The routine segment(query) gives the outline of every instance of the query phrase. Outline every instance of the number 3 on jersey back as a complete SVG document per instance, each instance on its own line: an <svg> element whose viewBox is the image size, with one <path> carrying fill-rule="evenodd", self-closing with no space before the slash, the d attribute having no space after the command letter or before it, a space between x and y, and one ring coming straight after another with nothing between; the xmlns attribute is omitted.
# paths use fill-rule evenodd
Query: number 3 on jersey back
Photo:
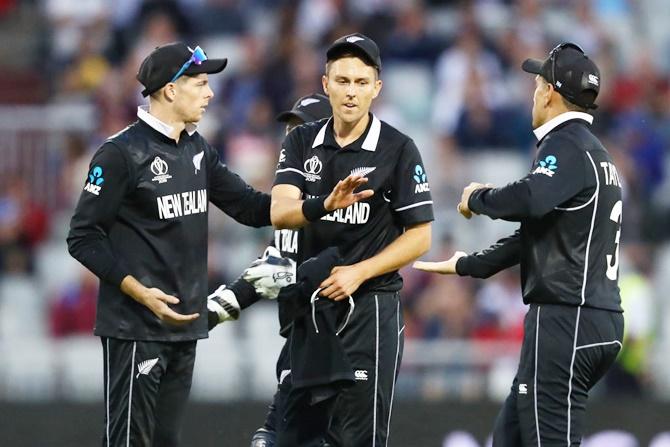
<svg viewBox="0 0 670 447"><path fill-rule="evenodd" d="M615 237L615 247L614 254L607 254L606 257L607 267L606 276L611 280L617 280L619 263L619 254L621 230L622 212L622 201L620 200L614 204L610 214L610 220L618 224L618 228Z"/></svg>

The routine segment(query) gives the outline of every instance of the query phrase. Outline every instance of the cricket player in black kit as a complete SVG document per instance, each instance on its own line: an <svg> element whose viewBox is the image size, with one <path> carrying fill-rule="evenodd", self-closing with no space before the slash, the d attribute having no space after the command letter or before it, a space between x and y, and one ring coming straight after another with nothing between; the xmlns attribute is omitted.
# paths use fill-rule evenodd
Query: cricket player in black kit
<svg viewBox="0 0 670 447"><path fill-rule="evenodd" d="M208 59L199 46L192 50L183 43L174 43L157 48L142 62L137 78L144 87L143 96L150 96L150 106L138 108L138 120L103 143L92 159L89 174L71 222L68 243L70 253L100 278L95 333L102 339L104 366L105 429L102 446L178 446L180 425L191 385L197 340L208 336L206 306L208 213L210 201L240 223L253 226L270 225L270 197L251 188L222 164L216 151L195 130L213 94L206 74L220 72L226 65L226 59Z"/></svg>
<svg viewBox="0 0 670 447"><path fill-rule="evenodd" d="M340 334L342 345L355 371L356 385L342 392L333 404L328 440L334 446L386 446L393 399L393 391L403 347L403 326L399 294L403 282L397 270L426 252L430 246L432 202L425 170L418 150L411 139L377 118L369 111L371 103L381 90L379 49L372 40L360 34L353 34L336 40L327 51L327 65L322 84L333 109L333 118L300 126L288 134L282 146L272 197L271 215L274 227L281 229L302 228L301 258L305 260L317 255L329 247L337 247L346 262L332 270L330 276L321 283L321 296L336 300L355 298L355 310L345 329ZM292 388L282 422L290 424L279 428L277 446L291 445L285 439L300 438L300 417L314 411L313 407L297 405L305 398ZM345 209L335 211L330 196L325 195L334 185L352 182L369 188L356 194L357 201Z"/></svg>
<svg viewBox="0 0 670 447"><path fill-rule="evenodd" d="M566 43L555 47L545 61L526 59L522 67L525 71L536 74L533 113L534 132L539 141L537 155L529 174L517 181L500 188L474 183L465 188L458 209L464 216L483 214L492 218L520 222L519 230L484 251L469 255L459 252L443 263L415 263L415 267L424 270L486 278L501 270L520 263L524 302L531 305L524 324L525 331L519 366L511 391L495 423L493 441L494 447L539 446L578 446L581 442L588 392L610 367L620 350L623 333L623 318L618 285L619 246L622 216L622 192L618 173L610 155L589 129L593 116L584 112L594 108L601 81L598 67L574 44Z"/></svg>
<svg viewBox="0 0 670 447"><path fill-rule="evenodd" d="M222 322L238 319L242 310L263 299L275 299L283 286L295 281L295 265L300 259L300 248L301 230L275 230L274 241L261 258L244 271L242 275L229 286L221 286L208 297L208 309L211 328ZM290 387L290 367L287 354L288 344L285 344L277 361L276 373L278 384L277 390L269 407L263 426L256 430L251 439L251 447L274 447L280 414ZM278 122L285 123L286 135L297 126L330 117L332 113L328 98L321 94L313 94L299 98L291 109L280 113L276 118Z"/></svg>

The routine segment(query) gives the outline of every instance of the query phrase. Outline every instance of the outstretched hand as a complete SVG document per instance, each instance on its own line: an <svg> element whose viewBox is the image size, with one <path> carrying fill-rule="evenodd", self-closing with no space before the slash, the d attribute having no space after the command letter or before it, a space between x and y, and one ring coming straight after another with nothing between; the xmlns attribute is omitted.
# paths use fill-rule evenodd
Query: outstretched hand
<svg viewBox="0 0 670 447"><path fill-rule="evenodd" d="M456 266L458 259L468 255L467 253L460 251L456 251L452 257L447 260L439 262L430 262L418 261L414 262L413 267L418 270L429 272L444 274L456 274Z"/></svg>
<svg viewBox="0 0 670 447"><path fill-rule="evenodd" d="M179 299L171 295L169 295L157 288L149 288L143 298L143 304L151 310L160 320L173 325L183 325L191 322L195 320L199 317L198 313L186 315L178 313L168 306L168 304L179 304Z"/></svg>
<svg viewBox="0 0 670 447"><path fill-rule="evenodd" d="M374 191L369 189L358 192L353 192L359 187L368 182L367 178L356 175L350 175L344 179L338 182L324 202L325 209L330 212L339 209L345 208L356 202L367 199L373 195Z"/></svg>

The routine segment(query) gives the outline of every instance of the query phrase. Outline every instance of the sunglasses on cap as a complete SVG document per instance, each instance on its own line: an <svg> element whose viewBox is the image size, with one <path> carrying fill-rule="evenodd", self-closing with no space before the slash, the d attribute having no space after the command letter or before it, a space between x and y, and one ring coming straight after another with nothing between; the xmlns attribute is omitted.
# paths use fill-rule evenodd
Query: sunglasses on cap
<svg viewBox="0 0 670 447"><path fill-rule="evenodd" d="M198 45L193 51L192 49L192 54L189 60L187 60L169 82L175 82L194 62L196 65L200 65L207 60L207 57L203 50Z"/></svg>
<svg viewBox="0 0 670 447"><path fill-rule="evenodd" d="M560 81L557 83L555 71L556 67L556 60L559 52L566 48L571 48L576 50L583 54L584 54L584 50L576 44L572 43L561 43L552 49L550 53L550 58L552 79L552 83L555 87L560 88Z"/></svg>

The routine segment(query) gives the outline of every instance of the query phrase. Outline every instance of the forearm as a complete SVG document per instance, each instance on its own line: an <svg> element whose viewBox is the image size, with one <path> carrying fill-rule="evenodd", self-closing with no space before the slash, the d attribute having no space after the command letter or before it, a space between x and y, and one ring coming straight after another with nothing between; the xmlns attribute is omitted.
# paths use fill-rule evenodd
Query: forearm
<svg viewBox="0 0 670 447"><path fill-rule="evenodd" d="M420 257L430 249L431 241L431 223L424 223L409 228L393 242L376 255L357 264L365 273L366 280L397 270L401 268Z"/></svg>
<svg viewBox="0 0 670 447"><path fill-rule="evenodd" d="M471 276L477 278L487 278L495 274L520 262L520 252L521 248L519 231L517 230L513 235L499 240L493 245L487 249L458 259L456 266L456 273L462 276Z"/></svg>
<svg viewBox="0 0 670 447"><path fill-rule="evenodd" d="M147 305L146 299L148 289L142 284L132 275L126 275L121 282L120 287L122 292L130 297L137 302L143 305Z"/></svg>
<svg viewBox="0 0 670 447"><path fill-rule="evenodd" d="M306 225L308 222L302 211L303 200L286 198L282 197L276 198L273 197L270 211L272 224L277 229L299 229Z"/></svg>
<svg viewBox="0 0 670 447"><path fill-rule="evenodd" d="M69 253L83 265L99 278L112 284L116 285L120 285L125 276L129 273L122 263L114 255L108 240L105 235L92 232L87 232L79 228L73 228L70 232L67 240Z"/></svg>
<svg viewBox="0 0 670 447"><path fill-rule="evenodd" d="M474 213L488 216L494 219L501 219L513 221L520 221L522 218L529 217L533 214L533 207L534 203L527 184L521 182L517 182L500 188L483 188L473 192L468 201L468 208Z"/></svg>

